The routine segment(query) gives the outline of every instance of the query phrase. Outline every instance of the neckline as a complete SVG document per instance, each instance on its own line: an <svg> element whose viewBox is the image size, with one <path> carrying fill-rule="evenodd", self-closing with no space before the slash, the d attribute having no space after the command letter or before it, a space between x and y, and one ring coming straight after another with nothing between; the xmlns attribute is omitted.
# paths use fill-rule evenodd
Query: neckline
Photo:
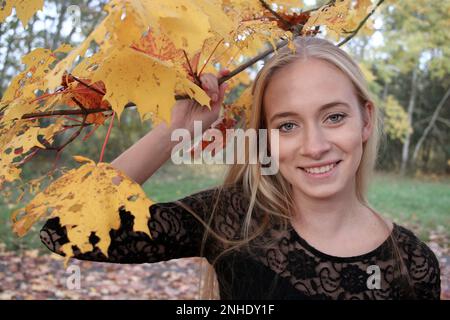
<svg viewBox="0 0 450 320"><path fill-rule="evenodd" d="M392 235L393 237L396 231L397 233L398 225L393 221L393 228L388 236L380 245L373 249L368 252L359 255L346 257L340 256L336 256L325 253L317 249L310 244L304 239L302 238L291 224L290 227L291 236L292 236L294 240L298 241L303 247L315 255L323 259L338 262L353 262L366 259L375 255L379 253L385 247L389 245L390 239Z"/></svg>

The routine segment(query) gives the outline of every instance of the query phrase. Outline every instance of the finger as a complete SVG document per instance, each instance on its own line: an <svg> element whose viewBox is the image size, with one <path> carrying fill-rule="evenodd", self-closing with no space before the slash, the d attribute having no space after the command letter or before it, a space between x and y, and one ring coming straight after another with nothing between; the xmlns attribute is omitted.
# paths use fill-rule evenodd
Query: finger
<svg viewBox="0 0 450 320"><path fill-rule="evenodd" d="M219 79L225 77L229 74L230 74L230 70L226 69L223 69L219 71L218 76Z"/></svg>
<svg viewBox="0 0 450 320"><path fill-rule="evenodd" d="M217 100L219 96L219 91L218 82L217 78L213 75L209 73L201 76L202 86L205 90L211 99L213 101L217 101Z"/></svg>
<svg viewBox="0 0 450 320"><path fill-rule="evenodd" d="M231 71L227 69L223 69L219 71L219 75L221 76L225 76L229 74L230 72Z"/></svg>
<svg viewBox="0 0 450 320"><path fill-rule="evenodd" d="M229 84L225 82L226 83L222 83L219 88L219 95L218 102L222 103L225 95L226 89L227 91Z"/></svg>
<svg viewBox="0 0 450 320"><path fill-rule="evenodd" d="M219 96L217 101L211 103L211 111L216 112L216 113L221 111L220 110L222 106L226 90L227 90L228 86L228 84L227 83L223 83L219 88Z"/></svg>

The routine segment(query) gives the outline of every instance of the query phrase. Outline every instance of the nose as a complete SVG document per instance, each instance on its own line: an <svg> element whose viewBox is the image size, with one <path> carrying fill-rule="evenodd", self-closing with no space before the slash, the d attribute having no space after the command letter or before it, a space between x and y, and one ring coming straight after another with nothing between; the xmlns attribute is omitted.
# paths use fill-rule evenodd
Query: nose
<svg viewBox="0 0 450 320"><path fill-rule="evenodd" d="M300 154L305 157L307 157L315 159L319 159L323 157L324 153L328 152L331 148L331 144L326 135L321 128L314 125L309 126L305 128L304 134L301 138L300 145Z"/></svg>

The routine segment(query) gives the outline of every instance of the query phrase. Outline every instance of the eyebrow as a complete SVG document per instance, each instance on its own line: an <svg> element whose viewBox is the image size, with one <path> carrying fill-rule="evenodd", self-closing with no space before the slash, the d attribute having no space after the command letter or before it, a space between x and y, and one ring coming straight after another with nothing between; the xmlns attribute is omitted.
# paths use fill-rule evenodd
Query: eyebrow
<svg viewBox="0 0 450 320"><path fill-rule="evenodd" d="M321 112L327 109L329 109L338 105L343 105L347 107L348 108L350 108L349 104L345 103L347 102L338 101L334 101L323 105L319 108L319 112ZM278 113L276 114L271 117L270 122L274 121L277 118L282 118L291 116L295 116L299 115L295 112L289 111L285 112Z"/></svg>

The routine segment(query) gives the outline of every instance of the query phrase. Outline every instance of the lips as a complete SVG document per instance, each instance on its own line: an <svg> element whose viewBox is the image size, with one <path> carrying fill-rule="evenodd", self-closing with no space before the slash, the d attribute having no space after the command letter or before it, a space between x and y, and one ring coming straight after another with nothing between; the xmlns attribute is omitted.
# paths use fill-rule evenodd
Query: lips
<svg viewBox="0 0 450 320"><path fill-rule="evenodd" d="M335 161L334 165L340 164L339 163L343 160L340 160L336 162ZM305 168L303 167L297 167L305 171L306 172ZM311 168L307 168L310 169L314 168L314 167L309 167ZM327 165L329 165L334 163L331 163ZM325 166L326 166L326 165L322 165ZM316 168L318 167L315 167L315 169Z"/></svg>

